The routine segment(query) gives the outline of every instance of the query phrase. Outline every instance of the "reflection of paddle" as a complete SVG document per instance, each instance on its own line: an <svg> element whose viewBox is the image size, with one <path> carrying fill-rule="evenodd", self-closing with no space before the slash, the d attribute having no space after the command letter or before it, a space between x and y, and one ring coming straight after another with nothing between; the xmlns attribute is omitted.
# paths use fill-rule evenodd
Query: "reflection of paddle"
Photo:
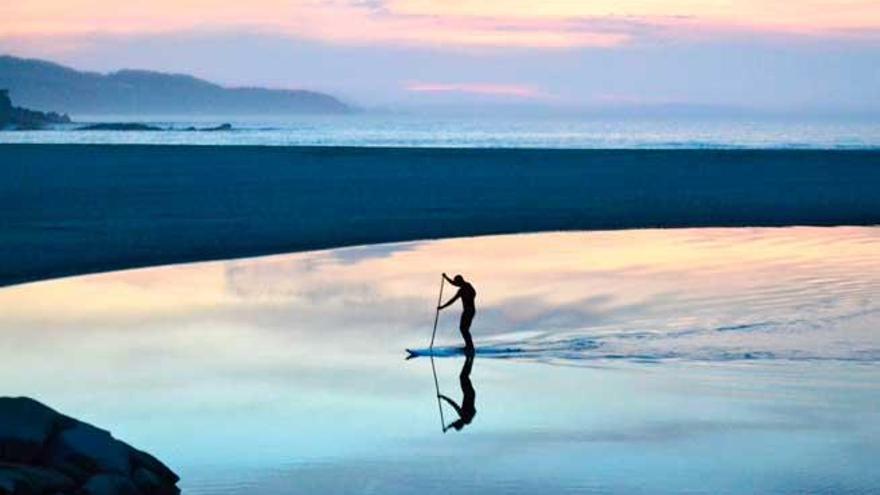
<svg viewBox="0 0 880 495"><path fill-rule="evenodd" d="M441 424L441 428L444 434L446 432L445 421L443 415L443 411L441 403L439 387L439 383L437 377L435 365L433 355L430 359L431 363L432 371L435 384L435 389L437 397L438 409L440 414Z"/></svg>
<svg viewBox="0 0 880 495"><path fill-rule="evenodd" d="M435 388L441 422L441 429L445 434L445 423L440 396L439 385L434 360L432 354L431 359L432 373L434 378ZM433 349L437 326L439 317L440 305L442 302L442 297L444 282L444 278L441 274L441 281L437 306L436 306L434 323L430 345L429 349Z"/></svg>

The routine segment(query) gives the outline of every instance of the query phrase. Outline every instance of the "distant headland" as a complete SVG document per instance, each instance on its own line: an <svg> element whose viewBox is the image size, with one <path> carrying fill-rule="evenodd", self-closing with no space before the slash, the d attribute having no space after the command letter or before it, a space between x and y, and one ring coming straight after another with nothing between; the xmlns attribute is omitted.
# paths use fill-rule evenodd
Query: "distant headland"
<svg viewBox="0 0 880 495"><path fill-rule="evenodd" d="M63 124L72 122L67 114L59 114L55 112L42 112L20 107L13 106L8 90L4 89L0 89L0 130L7 129L21 129L25 130L34 129L38 129L50 124Z"/></svg>
<svg viewBox="0 0 880 495"><path fill-rule="evenodd" d="M60 112L83 115L112 114L117 115L261 115L314 114L341 114L353 112L353 108L331 95L307 90L281 90L252 87L229 88L187 75L135 70L122 70L106 74L80 71L47 61L0 55L0 88L9 88L17 103L30 108L49 108Z"/></svg>

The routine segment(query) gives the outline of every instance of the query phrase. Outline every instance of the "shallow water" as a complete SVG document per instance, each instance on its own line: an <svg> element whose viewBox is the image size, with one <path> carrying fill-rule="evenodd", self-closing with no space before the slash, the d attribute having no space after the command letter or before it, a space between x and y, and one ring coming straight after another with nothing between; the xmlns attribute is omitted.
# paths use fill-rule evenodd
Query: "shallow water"
<svg viewBox="0 0 880 495"><path fill-rule="evenodd" d="M880 487L875 461L880 451L880 228L788 228L656 230L504 236L407 243L128 271L35 283L0 290L0 382L6 395L31 395L66 413L94 423L165 460L182 475L185 493L618 493L869 493ZM476 417L460 431L442 432L430 359L404 360L404 349L428 345L441 270L464 273L478 289L478 310L473 329L479 350L469 378L476 392ZM435 361L440 391L460 404L463 357L451 352ZM441 313L437 345L457 347L457 309ZM443 405L444 422L456 420L453 408Z"/></svg>

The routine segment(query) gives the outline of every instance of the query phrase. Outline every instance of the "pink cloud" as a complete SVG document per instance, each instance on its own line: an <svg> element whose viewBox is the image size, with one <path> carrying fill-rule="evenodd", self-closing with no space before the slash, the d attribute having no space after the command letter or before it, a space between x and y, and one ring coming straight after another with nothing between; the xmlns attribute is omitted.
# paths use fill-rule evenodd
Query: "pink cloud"
<svg viewBox="0 0 880 495"><path fill-rule="evenodd" d="M410 92L427 93L462 93L478 95L511 97L535 99L548 97L549 95L535 87L526 85L512 84L480 83L448 83L414 82L405 85L405 89Z"/></svg>
<svg viewBox="0 0 880 495"><path fill-rule="evenodd" d="M812 0L793 7L790 0L729 0L717 3L697 0L555 0L537 3L532 0L376 0L361 2L333 0L252 0L248 2L221 0L153 0L149 2L119 2L115 0L23 0L0 2L0 40L103 35L134 35L200 31L255 31L349 45L394 45L452 47L522 48L561 49L583 47L617 47L660 29L672 37L713 37L733 31L844 36L875 35L880 29L880 4L875 0Z"/></svg>

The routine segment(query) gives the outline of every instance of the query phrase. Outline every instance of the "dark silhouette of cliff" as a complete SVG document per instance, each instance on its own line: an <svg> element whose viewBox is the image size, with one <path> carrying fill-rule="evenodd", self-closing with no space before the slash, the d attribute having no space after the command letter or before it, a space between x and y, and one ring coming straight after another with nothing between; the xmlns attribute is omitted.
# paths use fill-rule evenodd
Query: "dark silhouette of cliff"
<svg viewBox="0 0 880 495"><path fill-rule="evenodd" d="M252 87L228 88L187 75L134 70L123 70L107 74L79 71L46 61L0 56L0 88L9 88L19 103L29 107L54 109L75 114L181 115L186 114L246 114L250 115L273 114L335 114L352 112L352 108L330 95L306 90L276 90Z"/></svg>
<svg viewBox="0 0 880 495"><path fill-rule="evenodd" d="M4 89L0 89L0 130L5 129L38 129L48 124L71 123L70 118L66 114L62 115L55 112L42 112L13 106L8 90Z"/></svg>

